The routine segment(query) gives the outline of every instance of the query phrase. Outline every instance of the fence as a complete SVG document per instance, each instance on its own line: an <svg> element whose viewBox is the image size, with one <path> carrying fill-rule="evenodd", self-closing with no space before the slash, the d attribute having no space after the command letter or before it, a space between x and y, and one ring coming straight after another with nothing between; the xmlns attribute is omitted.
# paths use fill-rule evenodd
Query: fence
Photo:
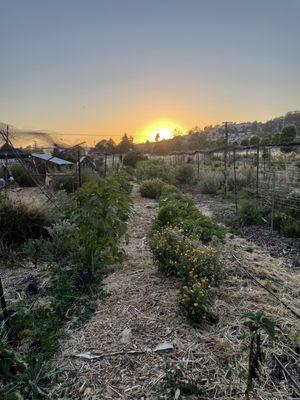
<svg viewBox="0 0 300 400"><path fill-rule="evenodd" d="M233 197L237 210L240 199L245 194L240 192L240 181L243 176L249 174L247 185L248 197L260 199L266 207L270 208L270 229L273 230L275 217L279 214L297 220L300 218L300 142L278 146L271 145L242 147L238 146L226 146L209 151L177 152L162 156L169 164L175 167L182 164L187 163L194 167L195 175L199 181L205 171L212 171L219 172L222 176L223 182L222 189L225 196L229 195ZM162 157L152 155L151 158Z"/></svg>

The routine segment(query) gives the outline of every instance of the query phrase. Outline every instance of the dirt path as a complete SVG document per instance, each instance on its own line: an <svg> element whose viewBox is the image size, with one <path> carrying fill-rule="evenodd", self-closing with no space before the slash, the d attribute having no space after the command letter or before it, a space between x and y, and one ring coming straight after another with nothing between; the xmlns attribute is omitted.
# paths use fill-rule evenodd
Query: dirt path
<svg viewBox="0 0 300 400"><path fill-rule="evenodd" d="M247 360L246 355L241 351L243 327L241 317L243 312L259 308L263 310L286 332L295 332L300 329L293 317L262 289L254 284L232 261L230 253L233 249L258 279L276 291L276 294L296 309L300 309L299 292L300 279L282 267L280 260L271 257L262 249L252 244L249 251L250 243L243 239L231 236L227 238L223 255L226 272L223 283L218 290L213 311L220 317L217 325L205 326L202 332L191 327L182 314L177 304L178 281L159 274L152 261L145 237L156 212L154 201L141 198L136 187L133 192L134 214L128 225L129 245L125 248L127 256L123 264L115 266L113 271L105 280L106 291L110 294L105 300L99 301L98 310L88 324L73 333L62 345L62 356L58 361L68 361L75 370L77 376L71 387L72 394L79 399L140 399L149 400L175 398L170 389L176 389L176 377L185 380L193 379L202 387L207 399L242 399L244 386L239 378L237 365L245 365ZM151 349L164 342L174 343L174 350L158 353L147 353L139 355L122 355L91 361L74 358L75 354L96 350L101 353ZM275 381L272 370L264 371L264 387L259 390L260 399L286 399L292 392L285 379ZM276 346L277 353L287 352L288 344ZM231 379L226 377L226 371L233 369ZM174 378L171 386L166 386L166 382L172 383L168 377ZM193 396L188 399L202 398Z"/></svg>

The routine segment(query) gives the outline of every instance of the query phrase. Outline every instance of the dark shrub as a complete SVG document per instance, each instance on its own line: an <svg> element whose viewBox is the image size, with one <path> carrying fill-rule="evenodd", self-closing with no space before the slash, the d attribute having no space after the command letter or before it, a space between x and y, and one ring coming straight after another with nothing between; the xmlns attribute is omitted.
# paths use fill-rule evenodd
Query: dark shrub
<svg viewBox="0 0 300 400"><path fill-rule="evenodd" d="M34 172L29 172L23 165L19 164L15 164L11 166L11 171L12 175L17 183L21 186L24 187L31 187L36 186L36 181L40 181L39 177L34 176Z"/></svg>
<svg viewBox="0 0 300 400"><path fill-rule="evenodd" d="M255 224L259 223L262 215L262 211L260 203L255 200L248 199L244 199L243 201L242 199L238 208L238 215L240 222L244 225L248 225Z"/></svg>
<svg viewBox="0 0 300 400"><path fill-rule="evenodd" d="M177 182L183 184L189 184L193 183L194 179L194 170L192 165L188 164L183 164L185 165L181 165L176 168L175 175Z"/></svg>
<svg viewBox="0 0 300 400"><path fill-rule="evenodd" d="M129 167L135 168L138 161L145 160L145 157L139 152L134 151L130 151L124 156L123 161L123 165Z"/></svg>
<svg viewBox="0 0 300 400"><path fill-rule="evenodd" d="M162 181L161 179L155 178L153 179L148 179L141 182L140 187L140 192L142 197L144 197L154 199L158 199L163 193L167 193L171 191L178 191L178 189L174 186Z"/></svg>

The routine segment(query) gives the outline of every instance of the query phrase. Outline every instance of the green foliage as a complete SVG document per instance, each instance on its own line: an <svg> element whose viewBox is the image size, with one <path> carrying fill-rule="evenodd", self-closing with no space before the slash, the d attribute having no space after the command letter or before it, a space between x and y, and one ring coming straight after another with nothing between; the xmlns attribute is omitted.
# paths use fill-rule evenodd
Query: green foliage
<svg viewBox="0 0 300 400"><path fill-rule="evenodd" d="M33 178L34 174L33 170L30 174L27 168L20 164L13 164L11 167L11 171L12 175L17 183L21 186L24 187L31 187L36 186L36 181L40 181L38 177Z"/></svg>
<svg viewBox="0 0 300 400"><path fill-rule="evenodd" d="M60 190L64 190L68 193L72 193L76 190L78 186L78 182L77 178L75 174L69 174L67 175L63 174L61 175L55 175L53 178L52 182L52 186L55 191Z"/></svg>
<svg viewBox="0 0 300 400"><path fill-rule="evenodd" d="M285 214L277 214L274 219L274 228L284 235L284 236L292 238L300 238L300 219L298 218L294 218Z"/></svg>
<svg viewBox="0 0 300 400"><path fill-rule="evenodd" d="M260 380L261 367L265 357L263 352L262 345L262 341L261 334L263 330L266 333L270 339L275 340L276 338L274 326L273 322L266 317L262 311L256 310L244 314L243 317L245 326L249 329L247 340L248 339L249 356L248 358L247 384L245 393L246 399L250 399L250 394L254 387L254 384Z"/></svg>
<svg viewBox="0 0 300 400"><path fill-rule="evenodd" d="M175 184L175 176L174 169L162 159L156 159L154 160L139 161L137 164L136 173L137 180L140 182L147 179L158 178L170 184Z"/></svg>
<svg viewBox="0 0 300 400"><path fill-rule="evenodd" d="M199 282L194 283L190 286L184 286L180 293L180 305L186 314L190 321L198 325L202 325L205 320L209 318L211 314L209 310L211 302L211 293L207 285L206 279L203 279Z"/></svg>
<svg viewBox="0 0 300 400"><path fill-rule="evenodd" d="M292 124L287 124L289 125L284 126L281 133L280 140L280 144L289 143L293 142L296 137L297 133L297 131L296 126Z"/></svg>
<svg viewBox="0 0 300 400"><path fill-rule="evenodd" d="M145 160L145 158L142 153L135 151L131 151L127 153L126 154L123 159L123 165L129 167L135 168L137 164L138 161Z"/></svg>
<svg viewBox="0 0 300 400"><path fill-rule="evenodd" d="M161 195L170 192L175 192L179 190L174 186L167 183L158 178L152 178L154 179L149 179L145 180L140 183L140 192L142 197L150 198L152 199L156 199L160 198Z"/></svg>
<svg viewBox="0 0 300 400"><path fill-rule="evenodd" d="M203 215L195 206L193 199L178 193L169 193L167 196L162 198L160 202L160 206L158 214L152 225L154 230L159 230L168 226L176 227L176 226L183 230L187 235L192 236L206 243L210 241L215 237L220 239L224 238L225 231L210 218Z"/></svg>
<svg viewBox="0 0 300 400"><path fill-rule="evenodd" d="M240 203L238 209L238 217L240 221L243 225L248 225L255 224L259 223L262 215L262 211L260 203L255 200L247 199L242 199Z"/></svg>
<svg viewBox="0 0 300 400"><path fill-rule="evenodd" d="M37 304L30 308L24 301L14 303L13 308L8 311L13 315L10 320L11 326L12 343L17 343L23 347L28 349L28 353L20 364L14 354L8 348L4 354L0 346L0 356L6 357L4 366L5 370L0 370L0 377L2 381L6 379L5 383L12 398L20 398L19 393L25 397L38 399L47 397L47 393L44 388L49 385L50 379L46 361L50 359L58 349L60 339L63 334L62 328L66 322L71 320L76 325L87 320L95 308L95 300L104 294L100 287L103 272L106 264L120 258L123 253L118 246L119 240L126 232L126 221L131 212L130 185L122 181L125 175L107 178L101 182L84 184L74 195L75 202L69 203L72 207L66 211L65 218L48 229L48 236L44 238L31 240L24 249L29 256L47 262L50 274L50 278L47 289L49 296L45 305ZM12 371L20 367L25 367L16 374L6 377Z"/></svg>
<svg viewBox="0 0 300 400"><path fill-rule="evenodd" d="M221 265L219 261L219 255L217 250L210 246L205 246L196 240L192 240L186 236L177 228L167 227L160 231L155 231L149 240L150 247L152 251L154 259L161 271L169 275L176 275L180 277L185 284L192 284L205 278L210 284L216 284L220 278L221 270Z"/></svg>
<svg viewBox="0 0 300 400"><path fill-rule="evenodd" d="M48 215L42 210L38 208L29 207L21 203L17 204L8 201L0 205L0 237L2 241L8 245L16 245L22 243L30 238L36 238L43 236L47 233L45 226L50 224Z"/></svg>
<svg viewBox="0 0 300 400"><path fill-rule="evenodd" d="M199 185L201 193L205 194L209 194L216 195L220 189L221 189L224 184L224 176L222 173L215 171L203 171L200 176Z"/></svg>
<svg viewBox="0 0 300 400"><path fill-rule="evenodd" d="M175 171L175 177L177 182L181 184L189 184L193 183L194 179L194 170L192 165L188 164L185 164L178 166Z"/></svg>

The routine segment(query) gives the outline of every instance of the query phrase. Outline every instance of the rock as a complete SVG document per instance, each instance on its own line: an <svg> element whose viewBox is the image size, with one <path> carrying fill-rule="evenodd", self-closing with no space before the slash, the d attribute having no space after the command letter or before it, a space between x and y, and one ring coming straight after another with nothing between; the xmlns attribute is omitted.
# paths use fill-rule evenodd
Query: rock
<svg viewBox="0 0 300 400"><path fill-rule="evenodd" d="M121 336L120 342L124 344L126 344L130 342L132 337L132 330L130 328L126 328L122 331Z"/></svg>

